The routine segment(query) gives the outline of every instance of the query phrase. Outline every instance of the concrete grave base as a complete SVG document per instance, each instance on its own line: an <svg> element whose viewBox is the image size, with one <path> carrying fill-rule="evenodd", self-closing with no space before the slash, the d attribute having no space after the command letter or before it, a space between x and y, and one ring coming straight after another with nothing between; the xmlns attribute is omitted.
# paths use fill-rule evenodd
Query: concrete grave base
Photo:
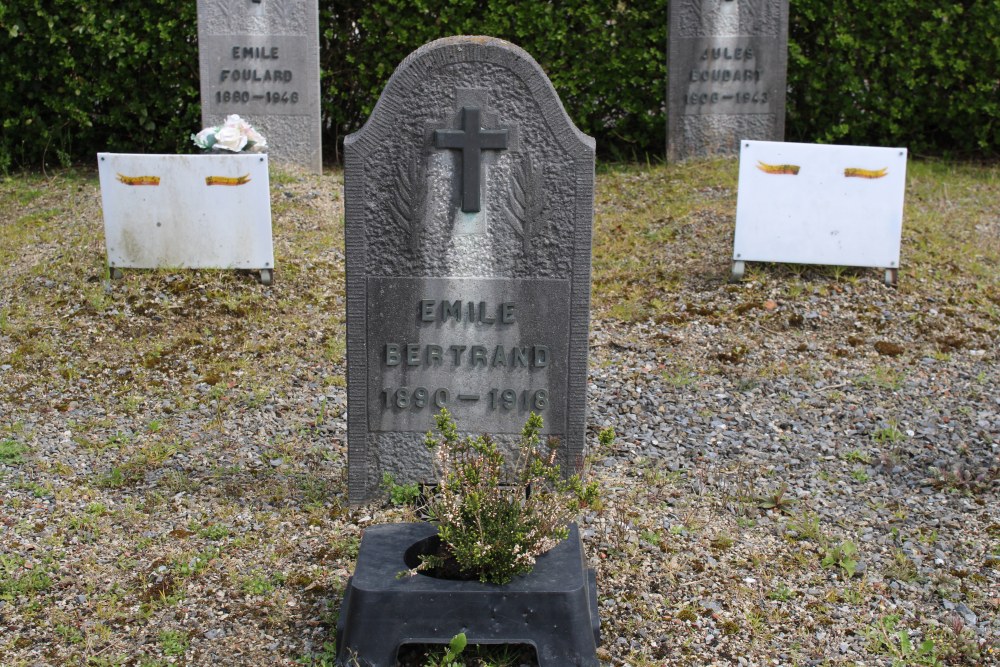
<svg viewBox="0 0 1000 667"><path fill-rule="evenodd" d="M406 550L438 533L435 525L427 523L407 523L374 526L366 529L360 548L357 567L347 586L337 626L338 662L383 667L394 667L399 648L405 644L446 644L456 635L464 632L470 644L529 644L536 649L539 666L599 665L595 651L600 642L595 573L587 568L577 525L573 524L568 538L539 558L533 571L503 586L471 581L438 579L421 573L400 578L399 573L408 570Z"/></svg>

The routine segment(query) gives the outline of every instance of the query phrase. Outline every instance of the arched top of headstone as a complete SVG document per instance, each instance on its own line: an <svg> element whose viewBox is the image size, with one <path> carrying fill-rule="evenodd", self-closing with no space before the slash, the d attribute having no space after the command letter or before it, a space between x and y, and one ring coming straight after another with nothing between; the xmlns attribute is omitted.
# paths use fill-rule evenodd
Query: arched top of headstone
<svg viewBox="0 0 1000 667"><path fill-rule="evenodd" d="M404 59L390 78L369 119L361 129L345 138L345 147L356 143L363 150L383 136L386 124L398 122L399 113L420 113L410 104L414 92L433 75L435 70L468 63L492 64L513 73L522 83L538 106L544 121L563 149L583 158L590 156L595 152L595 139L580 131L566 112L551 81L534 58L523 49L514 44L501 39L487 36L450 36L423 45ZM470 77L466 82L469 88L484 87L490 77L489 73L480 71L478 76Z"/></svg>

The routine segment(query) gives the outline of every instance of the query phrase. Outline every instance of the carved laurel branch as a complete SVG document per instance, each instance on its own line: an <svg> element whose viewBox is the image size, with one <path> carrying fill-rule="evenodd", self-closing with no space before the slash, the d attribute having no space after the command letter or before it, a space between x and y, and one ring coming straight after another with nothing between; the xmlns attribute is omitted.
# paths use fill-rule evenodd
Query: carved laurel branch
<svg viewBox="0 0 1000 667"><path fill-rule="evenodd" d="M680 34L686 36L691 36L699 34L701 27L701 8L700 4L701 0L689 0L682 3L680 11Z"/></svg>
<svg viewBox="0 0 1000 667"><path fill-rule="evenodd" d="M215 5L217 14L222 17L228 30L231 32L235 31L238 26L238 22L242 17L245 11L245 4L237 0L228 0Z"/></svg>
<svg viewBox="0 0 1000 667"><path fill-rule="evenodd" d="M291 0L273 0L268 4L267 11L275 18L275 22L270 28L283 32L297 33L304 31L305 21L305 4L299 1ZM219 0L214 4L216 14L221 17L228 30L235 33L246 31L259 23L261 17L254 17L248 14L248 8L252 6L245 0Z"/></svg>
<svg viewBox="0 0 1000 667"><path fill-rule="evenodd" d="M545 210L546 198L543 188L544 178L541 168L533 164L530 155L526 154L512 169L512 185L509 206L505 213L508 221L515 231L521 237L523 253L527 254L532 240L544 225L546 214Z"/></svg>
<svg viewBox="0 0 1000 667"><path fill-rule="evenodd" d="M686 4L686 7L692 16L691 22L700 29L702 27L703 19L703 13L702 0L694 0Z"/></svg>
<svg viewBox="0 0 1000 667"><path fill-rule="evenodd" d="M421 226L425 214L427 197L425 179L425 171L424 161L417 157L408 162L400 162L397 167L398 196L390 200L390 207L396 222L408 236L410 250L415 254L419 247Z"/></svg>
<svg viewBox="0 0 1000 667"><path fill-rule="evenodd" d="M760 29L760 25L764 18L760 16L760 5L759 0L742 0L740 7L740 17L741 29L755 32Z"/></svg>
<svg viewBox="0 0 1000 667"><path fill-rule="evenodd" d="M270 11L274 13L279 22L282 29L292 31L298 31L303 29L303 23L305 7L303 2L290 2L286 0L273 2Z"/></svg>

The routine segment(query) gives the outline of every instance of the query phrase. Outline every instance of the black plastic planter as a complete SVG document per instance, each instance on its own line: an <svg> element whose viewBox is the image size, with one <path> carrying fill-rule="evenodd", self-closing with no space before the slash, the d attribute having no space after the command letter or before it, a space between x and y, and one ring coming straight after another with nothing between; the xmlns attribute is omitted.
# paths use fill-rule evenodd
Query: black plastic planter
<svg viewBox="0 0 1000 667"><path fill-rule="evenodd" d="M573 523L568 538L538 559L532 572L503 585L435 578L422 573L398 578L399 573L407 570L406 551L436 534L436 526L426 523L375 525L366 530L361 543L356 571L348 583L337 627L338 662L373 667L395 667L398 648L405 644L446 643L457 634L464 632L470 644L526 644L534 646L540 666L599 665L595 651L600 640L594 572L586 567L578 529Z"/></svg>

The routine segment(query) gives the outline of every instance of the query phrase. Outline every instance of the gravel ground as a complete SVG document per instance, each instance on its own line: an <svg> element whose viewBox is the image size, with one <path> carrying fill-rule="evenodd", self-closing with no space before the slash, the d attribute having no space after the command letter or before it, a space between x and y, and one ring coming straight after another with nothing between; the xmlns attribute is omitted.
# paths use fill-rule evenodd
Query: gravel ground
<svg viewBox="0 0 1000 667"><path fill-rule="evenodd" d="M593 445L590 474L601 483L603 505L580 519L586 548L597 572L604 641L599 656L610 665L1000 665L1000 393L997 278L944 271L935 277L902 273L900 290L886 288L875 271L837 272L761 267L739 285L726 285L729 235L713 206L732 206L734 193L702 188L667 249L686 277L652 288L663 304L650 318L615 319L614 301L597 279L592 325L589 418ZM94 174L72 172L44 179L2 181L9 287L0 293L0 654L1 665L330 665L335 619L363 529L370 524L409 519L413 511L384 501L354 509L346 504L342 201L340 175L277 174L272 185L278 270L271 290L233 272L131 272L113 284L104 278L99 192ZM612 226L618 175L599 178L598 244ZM995 259L1000 216L992 207L971 231ZM674 171L630 171L628 178L651 186ZM618 436L609 449L598 448L596 432L610 425ZM907 249L924 242L910 234Z"/></svg>

